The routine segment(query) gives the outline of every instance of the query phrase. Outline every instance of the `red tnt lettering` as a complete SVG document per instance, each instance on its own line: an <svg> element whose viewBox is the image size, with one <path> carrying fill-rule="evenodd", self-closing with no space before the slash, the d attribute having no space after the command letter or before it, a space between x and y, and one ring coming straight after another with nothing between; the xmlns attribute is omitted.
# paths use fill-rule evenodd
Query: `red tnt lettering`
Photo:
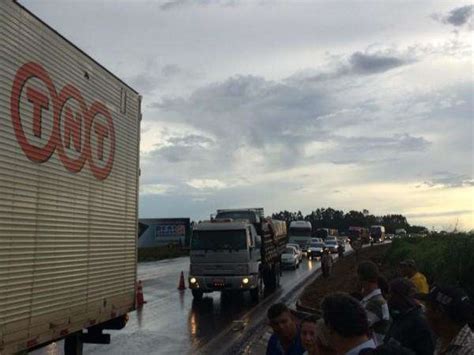
<svg viewBox="0 0 474 355"><path fill-rule="evenodd" d="M107 126L105 126L99 123L95 123L94 128L95 133L97 134L98 144L98 156L99 160L103 161L104 142L104 138L108 138L108 130Z"/></svg>
<svg viewBox="0 0 474 355"><path fill-rule="evenodd" d="M99 180L105 180L111 172L114 163L116 138L113 119L105 104L94 100L89 109L80 91L73 84L66 84L62 90L58 93L50 76L42 66L30 61L19 68L13 82L10 101L10 108L12 124L17 141L27 158L36 163L46 163L57 148L57 150L61 161L67 170L73 173L79 173L87 160L92 173ZM24 129L25 125L22 121L31 122L34 136L44 141L47 137L42 137L43 110L51 110L53 118L50 137L47 142L30 142ZM26 88L26 97L33 107L33 117L26 116L22 117L20 110L22 93ZM30 87L26 84L31 78L41 81L47 89L49 97L38 88ZM97 159L105 163L96 164L91 145L91 135L93 131L97 137ZM71 139L74 148L80 156L69 156L65 150L71 148ZM76 114L72 108L67 106L68 100L74 100L78 106ZM104 157L104 149L105 139L107 139L108 147L108 157ZM94 122L99 114L105 122ZM61 123L63 124L65 134L61 135Z"/></svg>
<svg viewBox="0 0 474 355"><path fill-rule="evenodd" d="M28 86L27 91L28 102L29 100L33 105L33 132L36 137L41 138L42 109L49 110L49 100L48 96L33 88L29 87Z"/></svg>
<svg viewBox="0 0 474 355"><path fill-rule="evenodd" d="M64 133L64 141L65 145L69 150L71 143L71 135L72 137L74 147L77 152L81 152L81 148L82 144L81 140L82 124L82 116L79 112L76 114L76 118L74 118L72 110L68 107L66 107Z"/></svg>

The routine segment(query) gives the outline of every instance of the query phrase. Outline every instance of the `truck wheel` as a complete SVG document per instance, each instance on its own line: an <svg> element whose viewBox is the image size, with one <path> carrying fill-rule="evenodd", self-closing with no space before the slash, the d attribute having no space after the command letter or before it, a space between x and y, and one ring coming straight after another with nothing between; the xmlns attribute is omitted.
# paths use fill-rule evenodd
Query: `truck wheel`
<svg viewBox="0 0 474 355"><path fill-rule="evenodd" d="M257 286L256 288L250 290L250 295L253 302L258 303L263 296L263 287L264 289L263 282L263 278L259 275L258 279Z"/></svg>
<svg viewBox="0 0 474 355"><path fill-rule="evenodd" d="M64 354L67 355L82 355L83 353L83 343L80 338L82 334L82 332L77 332L79 333L74 333L70 335L65 338L64 347Z"/></svg>
<svg viewBox="0 0 474 355"><path fill-rule="evenodd" d="M282 271L279 263L275 267L276 272L275 270L276 275L275 280L275 288L279 287L280 285L280 281L282 273Z"/></svg>
<svg viewBox="0 0 474 355"><path fill-rule="evenodd" d="M193 298L197 300L201 300L203 296L203 292L199 290L194 290L193 288L192 292Z"/></svg>

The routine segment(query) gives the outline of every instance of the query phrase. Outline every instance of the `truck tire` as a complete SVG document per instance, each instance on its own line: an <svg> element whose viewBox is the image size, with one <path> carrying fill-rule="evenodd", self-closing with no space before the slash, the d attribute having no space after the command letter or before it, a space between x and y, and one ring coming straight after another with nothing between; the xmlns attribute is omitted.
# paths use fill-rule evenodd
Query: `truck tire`
<svg viewBox="0 0 474 355"><path fill-rule="evenodd" d="M193 298L196 300L201 300L203 296L203 291L198 290L194 290L193 288L192 292Z"/></svg>
<svg viewBox="0 0 474 355"><path fill-rule="evenodd" d="M64 354L67 355L82 355L83 353L83 343L81 339L82 332L77 332L79 333L74 333L70 335L65 338L64 347Z"/></svg>
<svg viewBox="0 0 474 355"><path fill-rule="evenodd" d="M263 298L263 294L264 286L263 278L260 274L258 278L257 287L255 288L250 290L250 295L253 302L257 303Z"/></svg>
<svg viewBox="0 0 474 355"><path fill-rule="evenodd" d="M275 276L276 274L275 281L275 288L278 288L280 286L280 282L282 274L282 272L280 264L279 263L275 265Z"/></svg>
<svg viewBox="0 0 474 355"><path fill-rule="evenodd" d="M280 266L279 264L275 264L269 271L268 269L264 275L264 278L265 288L269 290L273 290L277 288L280 284Z"/></svg>

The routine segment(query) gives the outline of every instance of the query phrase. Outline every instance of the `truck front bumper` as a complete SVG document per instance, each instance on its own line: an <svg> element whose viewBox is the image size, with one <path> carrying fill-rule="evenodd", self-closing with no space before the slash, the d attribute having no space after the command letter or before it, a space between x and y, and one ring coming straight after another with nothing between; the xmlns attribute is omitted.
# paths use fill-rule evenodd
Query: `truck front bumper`
<svg viewBox="0 0 474 355"><path fill-rule="evenodd" d="M199 290L205 292L209 292L227 290L231 291L234 290L241 290L239 291L249 290L258 287L258 275L245 275L233 276L225 275L203 276L198 276L190 276L188 280L190 289Z"/></svg>

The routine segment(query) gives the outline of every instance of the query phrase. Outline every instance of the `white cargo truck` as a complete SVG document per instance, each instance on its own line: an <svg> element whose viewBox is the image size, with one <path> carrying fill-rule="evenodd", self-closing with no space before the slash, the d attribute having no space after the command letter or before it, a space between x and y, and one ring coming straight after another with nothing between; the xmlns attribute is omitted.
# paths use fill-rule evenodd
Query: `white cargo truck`
<svg viewBox="0 0 474 355"><path fill-rule="evenodd" d="M286 234L286 223L282 221L265 218L263 208L246 208L244 209L234 209L218 210L214 220L200 223L195 227L191 238L189 284L194 298L201 299L204 293L217 291L222 292L243 292L248 291L254 301L258 302L263 294L264 289L272 290L279 286L281 271L281 255L285 248Z"/></svg>
<svg viewBox="0 0 474 355"><path fill-rule="evenodd" d="M0 1L0 355L27 351L63 338L67 354L80 354L83 342L108 343L111 335L102 333L103 329L119 329L126 324L127 313L135 309L137 216L139 166L140 96L131 88L15 1Z"/></svg>

